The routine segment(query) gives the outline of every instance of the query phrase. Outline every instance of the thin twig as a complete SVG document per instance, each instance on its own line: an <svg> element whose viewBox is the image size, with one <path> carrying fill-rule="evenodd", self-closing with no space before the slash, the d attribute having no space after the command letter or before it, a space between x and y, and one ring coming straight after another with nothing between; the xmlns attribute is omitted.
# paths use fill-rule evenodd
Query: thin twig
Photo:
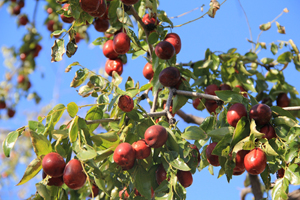
<svg viewBox="0 0 300 200"><path fill-rule="evenodd" d="M207 94L200 93L187 91L179 90L175 90L177 89L173 88L173 93L176 94L187 96L196 97L201 97L207 99L218 101L221 101L219 100L223 101L220 98L216 96Z"/></svg>
<svg viewBox="0 0 300 200"><path fill-rule="evenodd" d="M154 95L152 106L150 113L154 113L156 108L157 98L158 100L158 94L159 90L158 89Z"/></svg>
<svg viewBox="0 0 300 200"><path fill-rule="evenodd" d="M35 26L35 20L37 12L38 8L37 10L38 6L39 0L36 0L36 1L33 14L32 25Z"/></svg>
<svg viewBox="0 0 300 200"><path fill-rule="evenodd" d="M246 13L240 1L241 0L238 0L239 3L241 8L244 13L247 23L249 29L250 37L251 41L253 41L252 33L250 24ZM255 49L254 44L252 43L251 42L252 46L252 50L254 53Z"/></svg>
<svg viewBox="0 0 300 200"><path fill-rule="evenodd" d="M203 6L197 7L191 10L177 16L171 17L168 18L171 19L178 18L190 13L199 9L203 7L204 5L205 4L201 5Z"/></svg>

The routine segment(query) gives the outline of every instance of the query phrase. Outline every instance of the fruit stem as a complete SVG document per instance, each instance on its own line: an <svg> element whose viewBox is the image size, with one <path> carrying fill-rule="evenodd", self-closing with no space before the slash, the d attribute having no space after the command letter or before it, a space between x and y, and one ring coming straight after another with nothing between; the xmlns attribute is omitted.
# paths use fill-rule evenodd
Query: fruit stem
<svg viewBox="0 0 300 200"><path fill-rule="evenodd" d="M187 91L181 90L177 90L174 88L172 88L174 94L177 94L187 96L203 98L217 101L222 101L219 97L212 95L200 93Z"/></svg>

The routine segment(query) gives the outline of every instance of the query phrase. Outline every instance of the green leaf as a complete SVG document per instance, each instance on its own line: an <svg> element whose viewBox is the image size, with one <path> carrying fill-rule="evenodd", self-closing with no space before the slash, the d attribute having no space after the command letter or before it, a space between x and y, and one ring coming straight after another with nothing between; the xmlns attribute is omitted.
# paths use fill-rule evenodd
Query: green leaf
<svg viewBox="0 0 300 200"><path fill-rule="evenodd" d="M206 134L209 136L217 140L221 140L226 134L231 133L235 130L234 129L233 127L221 127L221 128L214 130L213 130Z"/></svg>
<svg viewBox="0 0 300 200"><path fill-rule="evenodd" d="M88 111L86 116L85 119L88 120L95 120L102 119L103 115L103 111L100 107L96 106L92 106L94 107L91 107L89 111ZM96 123L95 123L87 125L90 131L91 132L92 132L99 126L100 122Z"/></svg>
<svg viewBox="0 0 300 200"><path fill-rule="evenodd" d="M285 177L289 180L290 184L296 185L300 185L300 171L299 173L300 166L299 168L298 164L290 164L286 170L285 171L284 177Z"/></svg>
<svg viewBox="0 0 300 200"><path fill-rule="evenodd" d="M71 143L75 142L77 140L79 128L78 125L78 116L76 116L72 121L69 128L69 138Z"/></svg>
<svg viewBox="0 0 300 200"><path fill-rule="evenodd" d="M175 112L177 111L182 107L185 105L188 100L189 99L185 96L181 95L176 95L173 100L172 111L173 113L177 113Z"/></svg>
<svg viewBox="0 0 300 200"><path fill-rule="evenodd" d="M70 85L70 87L74 87L75 88L79 86L85 81L89 74L89 70L85 68L84 69L80 69L76 71L75 75Z"/></svg>
<svg viewBox="0 0 300 200"><path fill-rule="evenodd" d="M134 184L135 182L135 186L141 195L145 197L145 199L151 199L151 180L149 175L147 171L141 166L139 166L136 172L135 179Z"/></svg>
<svg viewBox="0 0 300 200"><path fill-rule="evenodd" d="M250 125L248 120L247 117L243 116L238 122L236 126L235 130L231 144L231 147L234 147L238 142L242 140L248 136L249 136L250 132Z"/></svg>
<svg viewBox="0 0 300 200"><path fill-rule="evenodd" d="M42 168L42 159L38 157L39 158L36 158L28 165L22 178L20 181L17 185L18 186L23 184L27 182L37 175Z"/></svg>
<svg viewBox="0 0 300 200"><path fill-rule="evenodd" d="M261 61L262 63L266 65L267 64L269 64L273 62L274 60L275 59L264 57L266 58L262 58Z"/></svg>
<svg viewBox="0 0 300 200"><path fill-rule="evenodd" d="M78 107L76 103L74 102L70 102L67 106L67 110L71 118L72 116L72 118L76 116L74 115L76 115L78 111Z"/></svg>
<svg viewBox="0 0 300 200"><path fill-rule="evenodd" d="M298 126L296 121L295 121L292 119L285 116L280 116L274 119L274 124L277 125L287 125L285 126L291 127Z"/></svg>
<svg viewBox="0 0 300 200"><path fill-rule="evenodd" d="M184 171L189 171L191 170L188 165L184 162L184 160L179 157L178 156L177 152L171 151L167 152L165 152L164 155L167 162L171 164L174 168Z"/></svg>
<svg viewBox="0 0 300 200"><path fill-rule="evenodd" d="M61 29L63 30L57 30L51 33L50 35L51 39L53 36L59 36L63 33L68 31L65 29Z"/></svg>
<svg viewBox="0 0 300 200"><path fill-rule="evenodd" d="M243 96L241 95L237 92L226 90L222 90L224 91L215 91L216 95L222 100L226 103L228 102L235 103L243 103Z"/></svg>
<svg viewBox="0 0 300 200"><path fill-rule="evenodd" d="M263 144L264 142L264 145L262 149L268 156L278 156L278 154L272 147L269 143L267 139L263 139L261 140Z"/></svg>
<svg viewBox="0 0 300 200"><path fill-rule="evenodd" d="M255 61L258 57L256 53L252 52L247 52L245 55L246 58L251 61Z"/></svg>
<svg viewBox="0 0 300 200"><path fill-rule="evenodd" d="M259 27L261 31L266 31L270 29L271 27L271 22L268 22L268 23L260 25Z"/></svg>
<svg viewBox="0 0 300 200"><path fill-rule="evenodd" d="M160 21L168 23L172 26L170 27L173 28L173 22L170 20L165 11L159 10L157 10L157 16ZM154 3L156 8L156 0L154 0L153 3L153 5Z"/></svg>
<svg viewBox="0 0 300 200"><path fill-rule="evenodd" d="M252 118L250 125L250 134L253 134L255 138L258 138L259 139L263 137L264 136L266 135L263 133L259 133L261 132L257 131L256 126L256 124L254 120Z"/></svg>
<svg viewBox="0 0 300 200"><path fill-rule="evenodd" d="M186 128L181 136L183 138L189 140L195 140L206 139L207 137L207 136L203 130L197 126L190 126Z"/></svg>
<svg viewBox="0 0 300 200"><path fill-rule="evenodd" d="M126 12L124 12L122 8L118 7L120 8L117 8L117 12L116 13L119 21L122 23L131 27L133 27L132 21L131 20L129 16Z"/></svg>
<svg viewBox="0 0 300 200"><path fill-rule="evenodd" d="M92 44L95 45L103 45L107 40L108 42L108 38L106 37L99 37L93 41Z"/></svg>
<svg viewBox="0 0 300 200"><path fill-rule="evenodd" d="M285 52L280 55L279 55L277 59L278 63L285 64L287 64L292 61L292 57L293 57L292 53L290 51L286 51L288 52Z"/></svg>
<svg viewBox="0 0 300 200"><path fill-rule="evenodd" d="M78 48L77 44L72 41L71 41L69 42L68 42L67 46L66 55L70 58L75 54Z"/></svg>
<svg viewBox="0 0 300 200"><path fill-rule="evenodd" d="M296 121L296 119L290 112L285 110L280 107L276 106L272 106L271 108L272 112L274 112L278 115L283 116L287 116L287 117L292 119Z"/></svg>
<svg viewBox="0 0 300 200"><path fill-rule="evenodd" d="M13 131L9 133L3 142L2 146L3 150L4 153L6 157L9 157L10 155L11 150L14 146L17 140L20 135L20 132L18 131Z"/></svg>
<svg viewBox="0 0 300 200"><path fill-rule="evenodd" d="M61 60L63 55L66 51L64 45L64 40L62 39L56 39L53 46L52 45L51 52L51 62L57 62Z"/></svg>
<svg viewBox="0 0 300 200"><path fill-rule="evenodd" d="M35 132L34 131L30 131L30 135L32 144L35 152L37 156L45 155L51 152L52 151L52 147L50 141L43 135L39 135Z"/></svg>
<svg viewBox="0 0 300 200"><path fill-rule="evenodd" d="M113 71L112 74L113 79L112 83L116 86L118 86L122 81L122 77L115 71Z"/></svg>
<svg viewBox="0 0 300 200"><path fill-rule="evenodd" d="M269 169L267 166L265 169L260 175L263 181L266 188L266 189L270 189L271 185L271 176L269 175L270 171L269 173Z"/></svg>
<svg viewBox="0 0 300 200"><path fill-rule="evenodd" d="M271 46L271 51L274 56L278 51L278 46L274 43L272 43Z"/></svg>
<svg viewBox="0 0 300 200"><path fill-rule="evenodd" d="M275 186L273 187L272 194L272 200L279 200L288 199L288 195L289 181L286 177L282 177L284 178L279 179L275 182Z"/></svg>
<svg viewBox="0 0 300 200"><path fill-rule="evenodd" d="M80 159L78 160L85 161L95 158L97 156L97 152L93 149L95 148L90 147L89 145L85 145L84 148L80 149L80 151L75 155Z"/></svg>
<svg viewBox="0 0 300 200"><path fill-rule="evenodd" d="M158 41L159 37L159 36L156 32L152 32L152 34L151 32L148 38L148 42L151 44L154 44Z"/></svg>
<svg viewBox="0 0 300 200"><path fill-rule="evenodd" d="M40 196L44 198L43 199L47 200L51 200L51 194L48 193L50 192L45 185L41 183L37 183L36 186L37 191Z"/></svg>

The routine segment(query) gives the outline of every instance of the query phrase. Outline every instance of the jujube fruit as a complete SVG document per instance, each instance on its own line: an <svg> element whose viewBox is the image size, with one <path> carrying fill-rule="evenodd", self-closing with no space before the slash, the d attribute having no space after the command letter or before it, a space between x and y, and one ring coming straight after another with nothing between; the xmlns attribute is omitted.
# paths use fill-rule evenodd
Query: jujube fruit
<svg viewBox="0 0 300 200"><path fill-rule="evenodd" d="M146 140L138 140L138 141L133 143L132 146L135 151L136 158L139 159L144 159L148 157L151 153L151 149L147 144L145 141Z"/></svg>
<svg viewBox="0 0 300 200"><path fill-rule="evenodd" d="M206 99L205 104L205 106L208 112L211 113L216 113L216 109L218 108L218 105L216 101L212 100L210 100Z"/></svg>
<svg viewBox="0 0 300 200"><path fill-rule="evenodd" d="M123 96L119 97L118 106L121 110L125 112L129 112L133 110L134 106L134 104L133 100L130 96L126 95L121 95Z"/></svg>
<svg viewBox="0 0 300 200"><path fill-rule="evenodd" d="M74 19L73 17L68 17L63 14L60 15L60 16L63 22L67 23L71 23L75 20ZM61 8L65 11L67 11L69 7L69 4L63 4L65 5Z"/></svg>
<svg viewBox="0 0 300 200"><path fill-rule="evenodd" d="M217 158L220 158L216 155L212 155L212 153L214 149L217 144L217 142L212 142L214 143L210 143L207 147L205 152L206 152L207 161L212 165L215 166L220 166L219 159Z"/></svg>
<svg viewBox="0 0 300 200"><path fill-rule="evenodd" d="M266 134L262 137L264 138L267 138L269 140L273 138L276 138L276 135L275 130L273 126L269 124L267 124L263 126L260 130L260 132Z"/></svg>
<svg viewBox="0 0 300 200"><path fill-rule="evenodd" d="M265 104L256 104L250 109L249 116L250 120L253 119L255 120L257 126L258 125L262 125L267 124L270 120L272 116L272 111L269 106L268 106Z"/></svg>
<svg viewBox="0 0 300 200"><path fill-rule="evenodd" d="M16 113L15 109L11 108L8 108L7 111L7 116L10 118L14 117L15 113Z"/></svg>
<svg viewBox="0 0 300 200"><path fill-rule="evenodd" d="M222 83L219 88L221 90L232 90L231 86L230 86L227 84Z"/></svg>
<svg viewBox="0 0 300 200"><path fill-rule="evenodd" d="M240 89L240 92L244 94L243 95L246 99L248 97L247 92L246 94L247 90L245 90L242 86L238 85L235 86L235 87Z"/></svg>
<svg viewBox="0 0 300 200"><path fill-rule="evenodd" d="M267 159L266 154L259 148L254 148L245 156L244 160L244 164L245 168L249 174L256 175L260 174L265 170L267 163L266 164Z"/></svg>
<svg viewBox="0 0 300 200"><path fill-rule="evenodd" d="M277 98L276 100L277 106L282 107L288 107L290 103L290 100L286 93L280 93Z"/></svg>
<svg viewBox="0 0 300 200"><path fill-rule="evenodd" d="M123 65L122 60L118 58L119 59L114 60L108 59L105 65L105 69L106 73L110 76L112 76L113 71L115 71L120 75L122 74L123 70Z"/></svg>
<svg viewBox="0 0 300 200"><path fill-rule="evenodd" d="M105 14L108 6L106 4L104 0L99 0L100 2L99 6L95 11L89 12L90 15L94 17L103 17Z"/></svg>
<svg viewBox="0 0 300 200"><path fill-rule="evenodd" d="M159 186L165 179L166 181L167 175L167 174L162 164L160 164L157 169L156 172L156 180Z"/></svg>
<svg viewBox="0 0 300 200"><path fill-rule="evenodd" d="M79 0L80 8L81 6L82 10L89 13L90 12L96 11L97 10L99 6L101 1L102 1L103 4L103 0L99 1L101 0Z"/></svg>
<svg viewBox="0 0 300 200"><path fill-rule="evenodd" d="M125 54L129 51L130 47L130 40L129 36L125 33L123 32L121 32L119 33L114 36L113 43L113 48L116 53L121 54Z"/></svg>
<svg viewBox="0 0 300 200"><path fill-rule="evenodd" d="M135 152L132 146L128 143L124 142L124 143L119 144L115 150L113 156L114 162L120 166L126 169L128 169L128 167L133 167L135 161L136 155L135 157Z"/></svg>
<svg viewBox="0 0 300 200"><path fill-rule="evenodd" d="M63 185L64 184L63 179L63 177L61 176L59 177L50 177L48 180L48 181L47 185L51 186L55 186L59 187ZM43 170L42 174L42 178L45 179L47 175Z"/></svg>
<svg viewBox="0 0 300 200"><path fill-rule="evenodd" d="M145 132L144 137L146 142L150 147L154 148L158 148L164 145L166 142L168 138L168 134L166 129L163 126L159 125L151 125Z"/></svg>
<svg viewBox="0 0 300 200"><path fill-rule="evenodd" d="M216 95L215 92L216 91L220 90L219 89L219 88L216 84L213 84L209 85L206 87L204 92L206 93L204 94L215 95Z"/></svg>
<svg viewBox="0 0 300 200"><path fill-rule="evenodd" d="M227 120L230 125L234 127L236 127L237 124L240 119L245 116L246 118L247 116L247 111L244 105L240 103L236 103L232 105L229 109L227 113Z"/></svg>
<svg viewBox="0 0 300 200"><path fill-rule="evenodd" d="M180 52L181 48L181 40L178 34L174 33L168 33L165 38L164 41L166 41L170 43L174 46L175 52L177 55Z"/></svg>
<svg viewBox="0 0 300 200"><path fill-rule="evenodd" d="M245 169L244 163L244 159L245 155L249 153L249 150L241 150L237 152L235 159L235 164L236 164L234 169L232 170L237 171L244 171Z"/></svg>
<svg viewBox="0 0 300 200"><path fill-rule="evenodd" d="M42 161L42 167L44 172L48 175L52 177L59 177L63 175L66 164L63 158L60 154L53 152L51 152L44 156L43 160Z"/></svg>
<svg viewBox="0 0 300 200"><path fill-rule="evenodd" d="M105 32L109 27L109 21L105 19L97 18L94 20L94 26L95 30L97 30L99 32Z"/></svg>
<svg viewBox="0 0 300 200"><path fill-rule="evenodd" d="M120 1L126 5L131 5L135 4L140 0L122 0Z"/></svg>
<svg viewBox="0 0 300 200"><path fill-rule="evenodd" d="M160 72L159 76L159 80L162 85L166 87L172 87L176 85L180 79L181 78L180 71L175 67L168 67L166 68Z"/></svg>
<svg viewBox="0 0 300 200"><path fill-rule="evenodd" d="M63 174L63 178L64 182L70 189L77 190L84 186L87 177L86 174L85 174L80 161L76 159L73 159L69 161L66 166Z"/></svg>
<svg viewBox="0 0 300 200"><path fill-rule="evenodd" d="M143 69L143 74L146 79L151 80L153 78L154 74L154 72L152 68L152 64L148 63L147 62Z"/></svg>
<svg viewBox="0 0 300 200"><path fill-rule="evenodd" d="M114 51L113 46L113 40L109 40L105 42L103 46L103 52L104 56L108 58L113 60L118 58L118 54Z"/></svg>
<svg viewBox="0 0 300 200"><path fill-rule="evenodd" d="M6 102L4 100L0 100L0 109L5 109L6 107Z"/></svg>
<svg viewBox="0 0 300 200"><path fill-rule="evenodd" d="M196 98L192 101L194 102L192 103L194 108L198 110L203 110L204 108L204 106L202 102L202 98Z"/></svg>
<svg viewBox="0 0 300 200"><path fill-rule="evenodd" d="M161 41L161 42L157 44L155 48L155 52L156 56L160 58L160 59L167 60L172 58L175 53L175 49L173 45L170 42L166 41Z"/></svg>
<svg viewBox="0 0 300 200"><path fill-rule="evenodd" d="M190 186L193 182L193 178L191 172L189 171L184 171L178 170L177 172L177 176L178 180L183 187L186 188Z"/></svg>

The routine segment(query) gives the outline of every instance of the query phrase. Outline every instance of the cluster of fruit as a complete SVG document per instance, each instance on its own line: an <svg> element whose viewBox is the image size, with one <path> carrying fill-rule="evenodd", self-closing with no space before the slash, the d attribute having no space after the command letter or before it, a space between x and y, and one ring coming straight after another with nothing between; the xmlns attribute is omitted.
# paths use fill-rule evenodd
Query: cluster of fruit
<svg viewBox="0 0 300 200"><path fill-rule="evenodd" d="M17 3L17 0L9 0L13 3L11 3L12 9L12 11L11 11L13 15L19 15L21 11L21 10L25 5L25 4L24 0L19 0Z"/></svg>
<svg viewBox="0 0 300 200"><path fill-rule="evenodd" d="M14 111L16 110L10 107L7 107L5 100L0 100L0 110L3 109L7 109L7 116L10 118L14 117L16 111Z"/></svg>

